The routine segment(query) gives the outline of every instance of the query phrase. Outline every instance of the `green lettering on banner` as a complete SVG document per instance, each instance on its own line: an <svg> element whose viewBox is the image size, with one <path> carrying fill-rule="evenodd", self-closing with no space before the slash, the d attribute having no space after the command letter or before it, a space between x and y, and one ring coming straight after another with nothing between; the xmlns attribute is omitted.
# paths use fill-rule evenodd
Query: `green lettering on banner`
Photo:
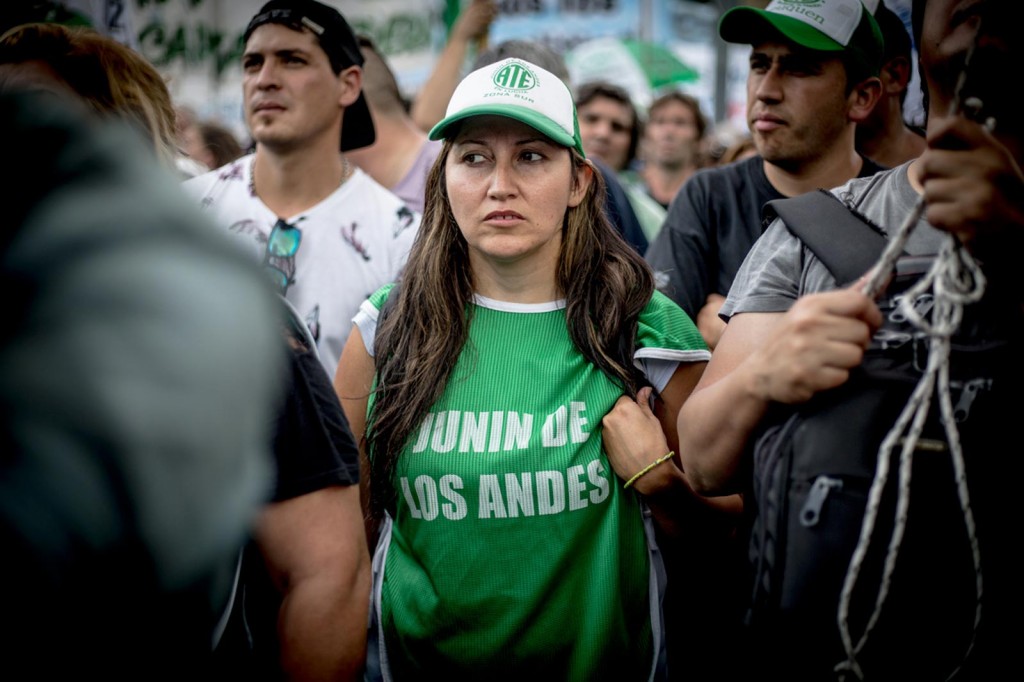
<svg viewBox="0 0 1024 682"><path fill-rule="evenodd" d="M170 63L180 59L182 61L188 63L188 52L186 44L185 29L183 26L178 26L166 42L164 56L165 63Z"/></svg>
<svg viewBox="0 0 1024 682"><path fill-rule="evenodd" d="M191 28L181 24L172 28L155 19L140 30L137 37L139 49L157 68L167 67L179 62L187 66L209 64L216 76L220 77L229 66L240 61L243 50L242 33L238 33L233 40L227 38L226 34L213 27L201 24Z"/></svg>
<svg viewBox="0 0 1024 682"><path fill-rule="evenodd" d="M352 21L354 32L369 35L381 52L387 56L419 52L431 49L431 27L436 19L429 13L416 14L396 13L377 23L373 18L357 18Z"/></svg>

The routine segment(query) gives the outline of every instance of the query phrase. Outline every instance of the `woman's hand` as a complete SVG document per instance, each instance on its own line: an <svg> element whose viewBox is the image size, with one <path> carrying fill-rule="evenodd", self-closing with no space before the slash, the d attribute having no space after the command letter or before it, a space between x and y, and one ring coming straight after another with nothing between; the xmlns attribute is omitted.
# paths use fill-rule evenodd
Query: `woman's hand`
<svg viewBox="0 0 1024 682"><path fill-rule="evenodd" d="M613 408L603 419L603 444L615 473L625 482L656 460L670 451L661 423L651 410L650 404L651 388L645 387L639 391L636 402L626 396L620 397ZM672 458L639 477L632 486L641 494L648 495L670 486L673 478L681 473L676 466Z"/></svg>

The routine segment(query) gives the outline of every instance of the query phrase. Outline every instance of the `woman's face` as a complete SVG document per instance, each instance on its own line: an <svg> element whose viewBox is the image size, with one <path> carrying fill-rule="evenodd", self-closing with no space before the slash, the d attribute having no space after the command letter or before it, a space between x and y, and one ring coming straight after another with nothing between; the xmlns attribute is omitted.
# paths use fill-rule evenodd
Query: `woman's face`
<svg viewBox="0 0 1024 682"><path fill-rule="evenodd" d="M590 181L589 166L579 171L577 182L570 151L552 141L531 127L508 118L493 116L479 116L467 120L455 138L446 161L446 187L454 217L468 245L471 265L479 263L481 259L495 265L511 264L529 260L541 264L556 265L561 242L564 216L568 208L577 206L583 199Z"/></svg>

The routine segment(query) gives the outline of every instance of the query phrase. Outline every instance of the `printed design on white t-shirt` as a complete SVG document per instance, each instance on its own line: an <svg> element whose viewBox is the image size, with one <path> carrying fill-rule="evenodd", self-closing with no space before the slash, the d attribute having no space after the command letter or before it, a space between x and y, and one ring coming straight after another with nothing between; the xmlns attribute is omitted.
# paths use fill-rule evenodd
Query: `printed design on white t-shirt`
<svg viewBox="0 0 1024 682"><path fill-rule="evenodd" d="M369 251L365 244L356 236L356 232L359 226L358 222L352 222L349 226L343 225L340 228L340 235L343 241L347 244L360 255L364 262L369 262L371 258Z"/></svg>
<svg viewBox="0 0 1024 682"><path fill-rule="evenodd" d="M200 201L200 206L203 210L209 208L214 202L215 190L219 189L223 183L233 181L243 181L244 177L244 171L242 162L237 161L222 168L219 173L216 181L207 193ZM253 195L251 189L250 187L250 195Z"/></svg>
<svg viewBox="0 0 1024 682"><path fill-rule="evenodd" d="M393 233L393 237L396 238L404 231L413 225L415 218L415 216L411 209L404 205L403 205L396 211L396 216L397 218Z"/></svg>
<svg viewBox="0 0 1024 682"><path fill-rule="evenodd" d="M299 225L306 217L302 215L292 223L288 223L280 219L271 227L269 232L265 231L256 220L249 218L242 219L229 224L228 232L253 240L262 255L263 266L267 269L273 280L281 288L280 293L285 294L290 286L296 281L297 266L296 261L297 249L287 254L281 253L276 253L269 243L275 229L281 228L299 230Z"/></svg>
<svg viewBox="0 0 1024 682"><path fill-rule="evenodd" d="M319 318L320 316L320 306L318 302L307 315L304 320L315 341L319 343L321 327Z"/></svg>
<svg viewBox="0 0 1024 682"><path fill-rule="evenodd" d="M258 262L266 262L275 283L282 288L288 282L287 298L310 324L311 331L317 340L321 360L331 377L352 324L352 316L369 293L399 277L420 220L420 214L410 210L395 196L356 168L349 180L318 204L298 214L285 217L291 226L297 223L303 234L295 252L295 264L267 259L268 246L277 255L293 252L290 248L276 249L273 227L281 218L252 193L250 178L254 155L249 155L222 168L186 182L185 186L206 208L206 213Z"/></svg>

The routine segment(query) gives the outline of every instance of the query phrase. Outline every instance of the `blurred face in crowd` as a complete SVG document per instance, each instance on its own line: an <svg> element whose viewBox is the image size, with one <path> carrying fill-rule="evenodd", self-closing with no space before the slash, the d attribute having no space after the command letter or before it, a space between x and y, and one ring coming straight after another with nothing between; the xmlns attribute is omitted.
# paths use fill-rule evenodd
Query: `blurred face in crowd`
<svg viewBox="0 0 1024 682"><path fill-rule="evenodd" d="M184 128L181 134L181 142L183 150L187 156L201 163L210 169L216 168L217 166L214 156L205 143L198 125L194 123Z"/></svg>
<svg viewBox="0 0 1024 682"><path fill-rule="evenodd" d="M634 124L632 111L628 105L611 98L598 95L577 109L581 139L587 158L596 158L616 170L623 170L629 161L628 156L632 128Z"/></svg>
<svg viewBox="0 0 1024 682"><path fill-rule="evenodd" d="M695 159L698 149L698 135L697 118L691 107L677 100L670 99L651 110L644 137L644 148L647 162L660 166L674 168L690 165Z"/></svg>

